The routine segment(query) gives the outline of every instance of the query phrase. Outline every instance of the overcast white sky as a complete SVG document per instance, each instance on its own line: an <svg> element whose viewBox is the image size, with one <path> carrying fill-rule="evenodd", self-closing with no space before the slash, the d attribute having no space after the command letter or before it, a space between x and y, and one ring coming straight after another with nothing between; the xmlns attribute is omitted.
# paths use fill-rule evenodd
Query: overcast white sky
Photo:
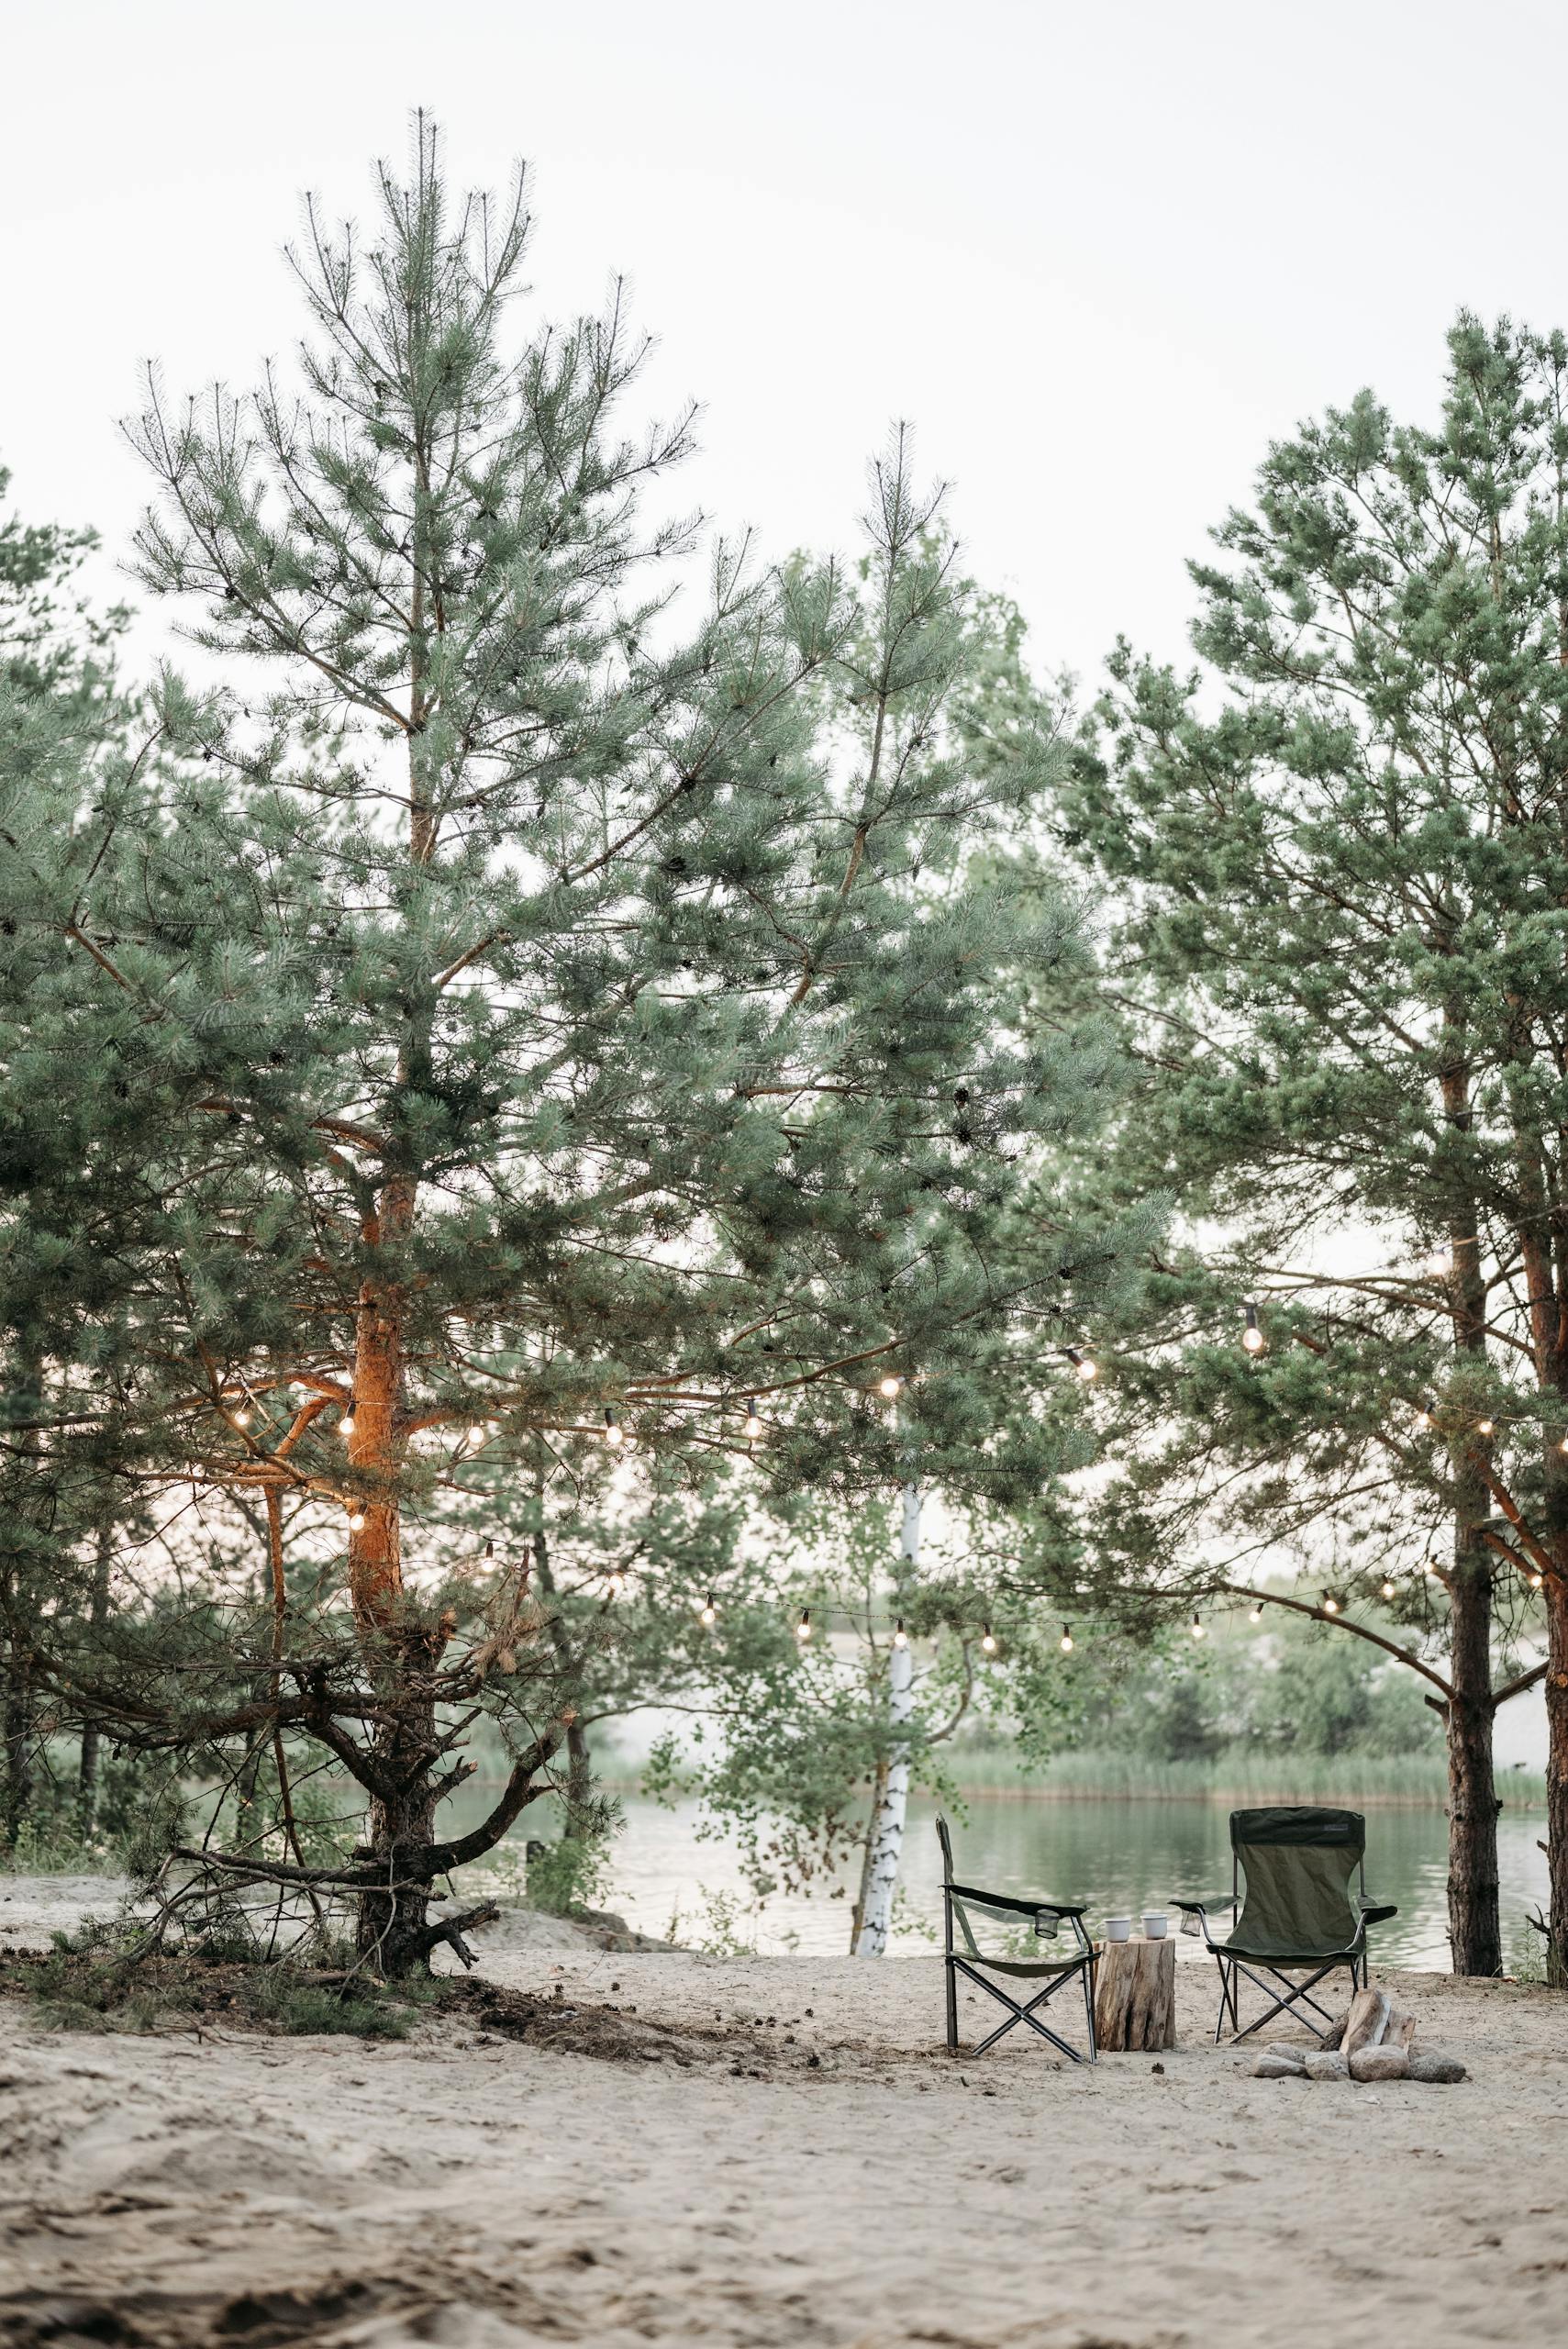
<svg viewBox="0 0 1568 2349"><path fill-rule="evenodd" d="M28 515L94 522L121 550L144 491L113 420L138 400L138 362L156 355L176 391L219 374L240 385L293 339L298 312L278 254L308 184L336 211L368 208L370 159L405 153L408 108L423 102L447 125L453 177L497 184L518 152L537 170L533 281L550 312L596 303L610 271L626 271L662 346L655 384L664 405L695 392L706 407L689 495L727 523L756 521L774 550L848 540L867 454L896 413L917 420L924 462L953 479L951 514L979 573L1021 598L1040 662L1093 674L1116 632L1178 655L1191 603L1182 562L1248 480L1270 437L1366 383L1412 414L1433 406L1443 329L1457 305L1565 322L1562 104L1568 12L1533 0L1318 0L1308 8L1230 0L983 0L710 5L710 0L267 1L246 8L167 0L4 0L0 207L5 260L0 457Z"/></svg>

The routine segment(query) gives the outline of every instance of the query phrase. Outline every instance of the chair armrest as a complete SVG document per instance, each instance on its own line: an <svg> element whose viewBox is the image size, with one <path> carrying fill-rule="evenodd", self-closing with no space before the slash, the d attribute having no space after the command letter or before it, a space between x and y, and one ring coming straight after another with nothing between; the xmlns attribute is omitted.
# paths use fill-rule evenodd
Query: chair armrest
<svg viewBox="0 0 1568 2349"><path fill-rule="evenodd" d="M1386 1920L1398 1913L1396 1904L1379 1904L1372 1902L1363 1897L1361 1902L1361 1919L1363 1926Z"/></svg>
<svg viewBox="0 0 1568 2349"><path fill-rule="evenodd" d="M943 1890L961 1899L966 1898L992 1908L1030 1917L1048 1911L1062 1918L1080 1918L1086 1913L1087 1904L1075 1905L1040 1899L1029 1899L985 1891L972 1886L950 1882Z"/></svg>

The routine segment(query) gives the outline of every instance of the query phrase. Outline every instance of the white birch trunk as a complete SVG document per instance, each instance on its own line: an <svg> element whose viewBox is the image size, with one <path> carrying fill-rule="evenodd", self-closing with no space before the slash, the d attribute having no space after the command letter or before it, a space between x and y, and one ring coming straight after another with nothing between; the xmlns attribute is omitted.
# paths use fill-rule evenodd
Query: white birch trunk
<svg viewBox="0 0 1568 2349"><path fill-rule="evenodd" d="M857 1954L878 1957L886 1952L905 1829L909 1777L908 1743L898 1741L898 1729L908 1722L913 1713L913 1653L907 1644L892 1648L889 1665L889 1720L893 1739L887 1779L872 1829L872 1849L864 1914ZM903 1487L901 1556L906 1575L918 1565L922 1497L913 1481Z"/></svg>

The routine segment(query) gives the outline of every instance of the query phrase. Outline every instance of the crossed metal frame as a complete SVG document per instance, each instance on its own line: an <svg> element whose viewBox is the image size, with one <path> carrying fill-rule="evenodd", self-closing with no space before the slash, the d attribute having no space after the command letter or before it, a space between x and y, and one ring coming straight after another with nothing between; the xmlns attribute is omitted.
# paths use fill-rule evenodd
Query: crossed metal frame
<svg viewBox="0 0 1568 2349"><path fill-rule="evenodd" d="M977 2058L1022 2021L1073 2063L1097 2063L1094 2009L1095 1953L1065 1962L1051 1981L1027 2005L1020 2005L1006 1991L950 1947L946 1952L948 2022L947 2042L950 2052L958 2052L957 2007L957 1976L961 1973L1009 2010L1009 2017L967 2052ZM1046 2004L1076 1976L1083 1984L1089 2048L1086 2056L1040 2020L1035 2009ZM965 1887L952 1887L962 1895Z"/></svg>
<svg viewBox="0 0 1568 2349"><path fill-rule="evenodd" d="M1337 1953L1326 1959L1307 1979L1299 1983L1260 1958L1248 1963L1237 1954L1225 1952L1207 1936L1206 1916L1206 1940L1219 1966L1221 1989L1220 2010L1214 2035L1216 2044L1220 2043L1228 2011L1236 2042L1251 2035L1280 2012L1293 2012L1305 2004L1321 2018L1326 2028L1336 2020L1309 1994L1329 1974L1347 1965L1351 1974L1352 1996L1364 1983L1369 1965L1363 1936L1352 1951ZM1273 2000L1264 2012L1243 2028L1240 2024L1237 1976L1242 1975ZM1320 2040L1325 2033L1305 2013L1298 2017ZM1267 1974L1284 1994L1276 1997L1262 1975ZM1253 1965L1262 1966L1262 1974L1253 1971Z"/></svg>

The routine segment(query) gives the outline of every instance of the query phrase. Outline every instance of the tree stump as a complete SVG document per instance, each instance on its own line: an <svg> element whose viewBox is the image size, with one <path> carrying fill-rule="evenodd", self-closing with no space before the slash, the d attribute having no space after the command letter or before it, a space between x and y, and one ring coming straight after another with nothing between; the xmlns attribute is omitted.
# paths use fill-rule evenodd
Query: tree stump
<svg viewBox="0 0 1568 2349"><path fill-rule="evenodd" d="M1109 2051L1157 2051L1174 2047L1175 1949L1169 1937L1104 1943L1099 1954L1095 2003L1095 2035L1100 2049Z"/></svg>

